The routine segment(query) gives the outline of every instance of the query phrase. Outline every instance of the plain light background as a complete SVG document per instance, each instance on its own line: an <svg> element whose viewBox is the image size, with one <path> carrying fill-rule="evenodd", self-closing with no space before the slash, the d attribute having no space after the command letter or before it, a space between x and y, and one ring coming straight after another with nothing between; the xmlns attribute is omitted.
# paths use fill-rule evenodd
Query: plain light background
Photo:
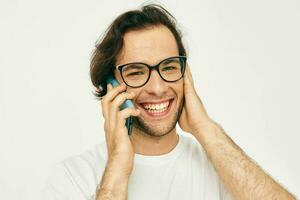
<svg viewBox="0 0 300 200"><path fill-rule="evenodd" d="M104 140L103 123L100 104L92 95L93 88L89 76L89 66L90 56L96 41L113 19L123 12L140 6L143 2L138 0L116 1L88 1L54 0L50 1L26 0L0 0L0 191L0 199L23 199L28 200L39 199L39 193L53 165L67 157L80 154ZM184 35L184 40L189 53L189 62L198 92L210 116L221 125L232 139L251 157L274 178L296 195L300 196L300 161L299 157L300 147L299 107L300 97L299 91L300 43L300 4L298 0L277 1L267 0L240 1L236 0L208 0L194 1L188 0L160 1L177 19Z"/></svg>

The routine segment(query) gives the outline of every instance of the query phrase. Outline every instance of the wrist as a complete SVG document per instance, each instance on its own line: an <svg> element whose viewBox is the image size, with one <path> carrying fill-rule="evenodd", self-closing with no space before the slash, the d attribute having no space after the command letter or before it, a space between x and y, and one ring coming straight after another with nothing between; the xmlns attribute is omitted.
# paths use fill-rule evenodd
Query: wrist
<svg viewBox="0 0 300 200"><path fill-rule="evenodd" d="M130 176L132 172L133 168L133 159L124 159L124 157L114 156L110 158L109 158L106 165L106 170L111 172L115 172L113 173L116 174L121 177L123 177L125 178Z"/></svg>
<svg viewBox="0 0 300 200"><path fill-rule="evenodd" d="M118 199L122 198L127 195L128 184L130 173L125 170L125 171L113 163L107 163L101 182L99 184L96 189L96 194L97 200L100 199Z"/></svg>
<svg viewBox="0 0 300 200"><path fill-rule="evenodd" d="M218 124L213 121L208 122L200 126L198 126L195 132L194 136L198 141L200 143L203 145L206 145L211 144L217 142L218 135L222 129Z"/></svg>

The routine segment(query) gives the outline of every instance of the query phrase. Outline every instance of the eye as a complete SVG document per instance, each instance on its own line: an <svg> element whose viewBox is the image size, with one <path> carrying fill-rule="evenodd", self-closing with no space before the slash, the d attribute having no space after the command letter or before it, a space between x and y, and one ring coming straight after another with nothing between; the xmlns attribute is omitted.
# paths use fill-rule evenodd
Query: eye
<svg viewBox="0 0 300 200"><path fill-rule="evenodd" d="M167 67L163 67L162 70L162 71L166 71L175 70L178 68L174 66L165 66Z"/></svg>
<svg viewBox="0 0 300 200"><path fill-rule="evenodd" d="M142 75L145 73L141 71L136 71L138 72L132 72L127 74L126 76L133 76Z"/></svg>

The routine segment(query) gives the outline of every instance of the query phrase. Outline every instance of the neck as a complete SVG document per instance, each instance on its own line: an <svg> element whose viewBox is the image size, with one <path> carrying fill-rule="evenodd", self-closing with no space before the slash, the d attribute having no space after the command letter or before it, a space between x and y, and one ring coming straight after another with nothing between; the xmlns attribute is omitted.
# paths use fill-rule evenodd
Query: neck
<svg viewBox="0 0 300 200"><path fill-rule="evenodd" d="M135 153L145 155L153 155L151 156L165 154L171 151L177 144L179 140L179 136L176 132L176 128L175 127L172 131L165 135L160 137L156 137L148 135L145 133L143 133L136 129L133 129L132 132L130 139L133 145L134 151Z"/></svg>

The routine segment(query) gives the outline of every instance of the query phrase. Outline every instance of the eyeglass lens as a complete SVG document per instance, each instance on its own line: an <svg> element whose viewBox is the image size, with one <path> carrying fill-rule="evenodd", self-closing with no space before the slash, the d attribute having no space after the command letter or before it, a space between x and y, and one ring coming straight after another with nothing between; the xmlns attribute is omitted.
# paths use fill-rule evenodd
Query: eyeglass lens
<svg viewBox="0 0 300 200"><path fill-rule="evenodd" d="M144 84L148 79L150 75L150 69L146 64L140 63L134 63L126 65L122 68L122 76L125 82L129 85L133 87L138 87ZM185 64L183 59L179 57L175 57L177 58L173 58L167 59L160 63L159 68L159 73L162 78L166 81L171 82L176 81L181 78L184 70L183 69Z"/></svg>

